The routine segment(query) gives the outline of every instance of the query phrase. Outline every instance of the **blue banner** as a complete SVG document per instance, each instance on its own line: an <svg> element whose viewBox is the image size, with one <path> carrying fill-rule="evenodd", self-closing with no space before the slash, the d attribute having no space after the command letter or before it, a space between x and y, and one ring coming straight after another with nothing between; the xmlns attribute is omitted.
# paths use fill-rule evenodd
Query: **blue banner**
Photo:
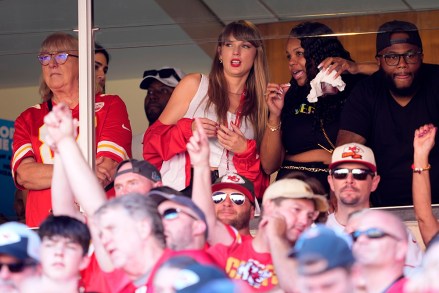
<svg viewBox="0 0 439 293"><path fill-rule="evenodd" d="M14 131L14 121L0 119L0 187L0 214L9 219L10 220L16 220L16 214L14 208L14 198L15 186L13 181L11 172L10 165L12 154L12 142Z"/></svg>

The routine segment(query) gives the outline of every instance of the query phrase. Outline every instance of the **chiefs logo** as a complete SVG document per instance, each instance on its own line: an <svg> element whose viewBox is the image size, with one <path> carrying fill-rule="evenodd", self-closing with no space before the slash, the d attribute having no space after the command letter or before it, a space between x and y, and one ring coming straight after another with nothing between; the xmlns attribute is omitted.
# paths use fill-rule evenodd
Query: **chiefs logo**
<svg viewBox="0 0 439 293"><path fill-rule="evenodd" d="M272 276L272 272L266 269L265 265L264 265L253 259L249 259L247 262L243 262L237 269L237 276L241 279L247 282L252 286L256 288L260 287L263 282Z"/></svg>
<svg viewBox="0 0 439 293"><path fill-rule="evenodd" d="M97 112L101 110L104 106L105 103L103 102L96 102L95 105L95 112Z"/></svg>
<svg viewBox="0 0 439 293"><path fill-rule="evenodd" d="M244 179L240 176L234 173L232 173L224 175L222 180L220 182L227 183L244 184L245 183Z"/></svg>
<svg viewBox="0 0 439 293"><path fill-rule="evenodd" d="M342 158L350 157L354 159L362 159L362 153L364 153L364 151L359 147L355 145L354 145L352 146L351 146L344 148L342 155Z"/></svg>
<svg viewBox="0 0 439 293"><path fill-rule="evenodd" d="M21 237L18 234L11 231L3 231L0 235L0 245L7 245L20 242L21 241Z"/></svg>

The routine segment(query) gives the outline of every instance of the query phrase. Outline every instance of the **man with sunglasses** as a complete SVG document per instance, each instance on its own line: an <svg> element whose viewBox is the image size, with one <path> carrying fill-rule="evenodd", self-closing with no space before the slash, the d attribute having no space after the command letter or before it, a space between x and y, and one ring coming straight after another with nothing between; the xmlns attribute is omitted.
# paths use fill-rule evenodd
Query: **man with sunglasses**
<svg viewBox="0 0 439 293"><path fill-rule="evenodd" d="M166 106L175 88L183 77L185 76L184 72L177 68L169 67L164 67L158 70L154 69L144 71L142 80L140 84L140 88L147 91L144 101L144 109L147 120L151 126L158 118ZM137 159L143 159L143 139L144 133L133 136L133 157Z"/></svg>
<svg viewBox="0 0 439 293"><path fill-rule="evenodd" d="M335 196L337 203L337 210L333 213L329 214L326 225L343 231L348 219L349 214L356 211L368 208L370 207L369 199L371 194L377 187L380 181L380 177L377 173L377 169L374 154L371 149L363 145L356 143L350 143L338 147L334 150L329 170L328 181L331 189Z"/></svg>
<svg viewBox="0 0 439 293"><path fill-rule="evenodd" d="M352 226L353 230L351 234L354 242L353 247L353 251L361 276L364 280L365 288L367 292L381 292L390 293L403 292L403 288L406 281L404 274L404 268L406 255L408 247L408 240L406 227L401 219L389 212L380 210L372 210L368 209L357 214L352 218L355 222Z"/></svg>
<svg viewBox="0 0 439 293"><path fill-rule="evenodd" d="M337 201L337 210L333 213L329 214L326 225L332 228L337 229L342 231L346 230L346 226L350 215L361 210L370 208L370 194L376 189L380 182L380 177L377 173L377 168L373 151L369 148L361 144L355 143L349 143L336 148L333 153L331 163L329 166L330 172L328 176L328 180L331 190L333 191ZM422 259L422 252L415 238L407 228L408 237L410 241L408 243L409 247L405 265L407 274L414 268L420 266Z"/></svg>
<svg viewBox="0 0 439 293"><path fill-rule="evenodd" d="M314 194L310 186L301 180L295 179L283 179L275 182L268 187L263 196L263 214L254 238L248 237L241 237L238 233L232 234L230 226L226 225L216 218L214 204L211 196L212 192L209 162L209 146L208 139L200 120L196 119L196 128L187 145L187 149L189 153L194 171L193 191L192 198L205 214L209 230L208 241L211 246L209 252L232 279L240 279L259 292L266 291L279 287L287 292L292 292L296 289L294 280L291 276L291 272L296 267L285 257L289 250L302 232L314 222L320 212L327 212L329 206L325 197Z"/></svg>
<svg viewBox="0 0 439 293"><path fill-rule="evenodd" d="M167 247L174 250L193 249L200 249L204 248L208 232L206 219L204 214L192 200L181 193L169 187L161 187L153 189L153 190L147 194L156 202L158 210L162 220Z"/></svg>
<svg viewBox="0 0 439 293"><path fill-rule="evenodd" d="M412 191L411 184L413 156L413 134L417 128L428 123L439 124L439 106L439 66L423 63L423 53L422 42L417 27L413 24L408 22L395 20L382 24L378 30L376 41L376 60L379 66L380 70L358 84L351 94L344 107L340 123L337 145L353 142L357 142L371 147L375 154L377 164L380 168L381 182L371 197L372 204L376 207L412 204ZM431 169L433 203L439 203L439 171ZM431 166L435 166L439 161L439 152L434 148L430 157Z"/></svg>
<svg viewBox="0 0 439 293"><path fill-rule="evenodd" d="M165 246L165 238L163 224L163 217L175 217L174 211L169 211L160 215L157 209L157 203L153 197L136 194L130 194L114 198L108 201L95 212L94 219L99 231L98 236L108 255L111 265L104 277L110 291L119 293L130 292L154 292L152 281L160 265L171 257L179 255L188 255L203 264L213 264L212 259L192 250L173 251ZM184 216L196 216L194 211L184 210L189 213ZM164 196L163 192L155 191L156 197ZM198 223L201 227L204 223Z"/></svg>
<svg viewBox="0 0 439 293"><path fill-rule="evenodd" d="M224 224L233 226L242 236L250 236L250 220L260 215L260 209L259 204L254 193L254 188L253 183L243 176L235 173L230 173L218 178L212 186L212 199L215 205L215 216Z"/></svg>
<svg viewBox="0 0 439 293"><path fill-rule="evenodd" d="M21 288L28 280L38 276L40 271L39 267L40 255L39 257L40 241L39 236L33 231L28 229L26 225L16 222L11 222L0 225L0 292L5 293L16 293L21 292Z"/></svg>

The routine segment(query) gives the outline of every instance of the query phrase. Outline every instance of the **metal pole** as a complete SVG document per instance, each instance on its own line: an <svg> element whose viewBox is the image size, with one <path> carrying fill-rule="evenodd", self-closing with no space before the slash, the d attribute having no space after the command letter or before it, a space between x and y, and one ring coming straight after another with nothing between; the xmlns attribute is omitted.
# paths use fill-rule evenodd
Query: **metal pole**
<svg viewBox="0 0 439 293"><path fill-rule="evenodd" d="M95 166L96 143L95 142L95 123L94 119L95 113L95 103L94 62L94 47L92 9L92 0L78 0L78 28L79 50L79 123L80 135L79 133L78 142L81 150L90 167L94 170Z"/></svg>

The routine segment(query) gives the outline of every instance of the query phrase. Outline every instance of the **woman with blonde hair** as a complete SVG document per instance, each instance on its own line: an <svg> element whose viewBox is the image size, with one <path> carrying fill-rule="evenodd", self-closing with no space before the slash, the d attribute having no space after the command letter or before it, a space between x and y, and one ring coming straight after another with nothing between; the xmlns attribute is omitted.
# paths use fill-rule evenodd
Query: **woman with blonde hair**
<svg viewBox="0 0 439 293"><path fill-rule="evenodd" d="M79 118L79 62L78 41L76 37L65 33L55 33L48 36L42 43L38 57L42 71L42 78L40 88L42 103L29 108L22 113L15 121L15 131L13 141L13 156L11 164L14 181L18 188L29 190L26 205L26 224L31 227L37 227L51 212L51 182L53 171L54 154L46 140L47 129L44 125L44 116L50 112L55 105L62 103L66 104L72 112L74 118ZM95 99L96 158L96 174L102 186L106 186L112 181L117 164L131 156L131 133L127 110L124 103L118 95L97 95Z"/></svg>
<svg viewBox="0 0 439 293"><path fill-rule="evenodd" d="M210 167L213 180L228 173L240 173L254 182L256 193L260 198L268 183L268 176L261 171L258 153L266 122L268 111L263 97L268 81L268 68L262 38L256 27L248 21L240 20L228 24L219 35L216 53L209 76L197 73L187 75L175 89L166 107L156 123L149 127L144 136L144 158L161 169L163 183L181 191L191 185L191 172L189 158L186 152L186 144L191 136L194 128L194 118L199 117L209 138L211 154L210 159Z"/></svg>

